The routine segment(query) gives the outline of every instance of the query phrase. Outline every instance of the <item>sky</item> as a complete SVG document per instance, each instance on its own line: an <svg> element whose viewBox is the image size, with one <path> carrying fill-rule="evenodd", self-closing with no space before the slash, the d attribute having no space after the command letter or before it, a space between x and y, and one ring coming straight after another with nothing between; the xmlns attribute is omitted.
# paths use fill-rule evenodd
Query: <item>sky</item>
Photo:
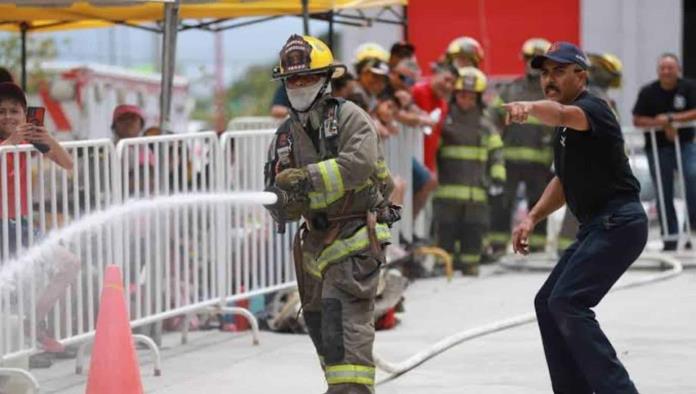
<svg viewBox="0 0 696 394"><path fill-rule="evenodd" d="M38 36L50 35L55 38L58 45L58 60L68 61L95 62L130 67L140 67L153 64L157 56L156 44L160 39L160 35L137 29L121 26L113 28L50 33L34 33ZM249 65L271 63L277 59L277 53L289 35L293 33L302 33L302 19L297 17L284 17L278 19L227 31L224 34L225 82L229 83L240 76ZM177 72L196 82L205 82L200 78L207 73L211 75L214 69L214 33L196 30L188 30L179 34L177 50ZM327 23L313 20L310 24L310 33L314 35L325 33L327 29ZM238 22L247 20L238 18Z"/></svg>

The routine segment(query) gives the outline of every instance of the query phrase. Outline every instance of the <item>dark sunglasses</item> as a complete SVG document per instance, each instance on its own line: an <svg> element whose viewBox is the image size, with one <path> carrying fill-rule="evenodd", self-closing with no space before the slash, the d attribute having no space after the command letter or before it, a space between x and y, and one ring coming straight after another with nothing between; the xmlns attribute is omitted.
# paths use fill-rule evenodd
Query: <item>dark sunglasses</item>
<svg viewBox="0 0 696 394"><path fill-rule="evenodd" d="M407 75L402 74L398 74L399 79L406 85L410 87L414 85L415 85L416 81L415 79Z"/></svg>

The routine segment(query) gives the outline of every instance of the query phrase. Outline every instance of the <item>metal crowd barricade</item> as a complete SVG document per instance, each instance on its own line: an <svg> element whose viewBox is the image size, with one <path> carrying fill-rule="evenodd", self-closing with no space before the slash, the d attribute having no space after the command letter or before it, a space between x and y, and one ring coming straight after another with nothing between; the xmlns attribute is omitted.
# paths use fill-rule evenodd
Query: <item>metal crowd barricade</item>
<svg viewBox="0 0 696 394"><path fill-rule="evenodd" d="M401 220L394 225L392 233L394 243L399 244L399 234L409 243L413 240L414 225L413 208L413 159L419 160L419 156L422 156L422 145L423 135L421 129L416 127L412 127L402 126L398 135L390 137L384 141L386 160L392 176L401 178L405 182L406 188L404 195L403 207Z"/></svg>
<svg viewBox="0 0 696 394"><path fill-rule="evenodd" d="M241 207L225 207L221 232L226 238L221 242L227 246L224 251L225 268L229 279L222 292L228 295L266 293L295 286L295 275L292 256L292 241L297 228L297 223L287 223L284 234L277 233L274 222L266 210L261 206L245 206ZM258 191L264 189L264 167L268 148L273 138L275 129L228 131L221 136L222 158L221 162L223 178L221 188L225 191Z"/></svg>
<svg viewBox="0 0 696 394"><path fill-rule="evenodd" d="M635 173L639 158L642 154L649 160L648 155L652 157L655 168L655 177L650 176L656 195L656 204L660 219L661 237L663 241L676 241L680 251L689 240L692 246L696 246L689 219L689 208L687 200L686 180L685 178L680 139L676 137L674 142L676 161L676 181L681 191L681 197L684 201L683 208L684 224L678 223L678 234L669 234L667 226L667 219L664 195L665 186L662 179L656 133L661 128L647 128L643 129L624 126L623 131L627 141L627 146L629 153L629 159ZM651 142L651 151L645 151L643 136L646 132ZM696 127L696 122L685 124L675 124L674 127Z"/></svg>
<svg viewBox="0 0 696 394"><path fill-rule="evenodd" d="M0 267L17 269L5 270L0 280L0 350L1 362L30 355L38 350L37 334L40 330L59 340L66 341L92 331L96 325L97 302L103 277L103 266L114 260L117 252L114 241L117 235L108 228L100 228L91 234L81 234L71 239L62 239L37 255L27 255L23 252L55 231L91 212L111 205L118 179L112 170L117 162L113 145L110 140L74 141L62 144L74 161L72 171L62 169L29 145L0 147L0 192L2 196L0 220ZM44 293L50 290L54 294L51 301L56 297L57 281L68 287L62 293L62 301L51 306L39 301ZM38 307L42 313L50 311L46 316L37 316ZM26 194L26 200L22 203L21 196Z"/></svg>
<svg viewBox="0 0 696 394"><path fill-rule="evenodd" d="M193 206L174 206L125 218L117 223L124 235L122 263L125 286L130 292L130 315L133 326L159 321L169 317L195 311L214 304L224 295L220 292L227 277L220 269L221 262L218 221L220 208L209 203ZM120 161L121 180L119 202L184 193L217 193L219 189L219 143L214 132L123 139L116 148Z"/></svg>
<svg viewBox="0 0 696 394"><path fill-rule="evenodd" d="M245 116L243 117L237 117L232 119L228 124L227 131L240 131L259 130L276 129L282 121L273 117L255 116Z"/></svg>

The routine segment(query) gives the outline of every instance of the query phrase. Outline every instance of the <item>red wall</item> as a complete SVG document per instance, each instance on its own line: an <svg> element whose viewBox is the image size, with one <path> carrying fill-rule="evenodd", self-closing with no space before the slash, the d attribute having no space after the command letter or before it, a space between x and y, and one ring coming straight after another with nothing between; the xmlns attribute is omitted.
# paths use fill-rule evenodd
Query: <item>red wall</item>
<svg viewBox="0 0 696 394"><path fill-rule="evenodd" d="M445 50L450 41L459 36L468 35L478 40L483 45L485 52L485 59L482 67L485 72L493 76L521 74L524 68L519 55L522 42L531 37L542 37L551 41L562 40L578 44L580 35L580 0L410 0L408 7L409 26L408 31L409 40L415 44L418 58L422 68L428 74L430 69L429 64L437 59Z"/></svg>

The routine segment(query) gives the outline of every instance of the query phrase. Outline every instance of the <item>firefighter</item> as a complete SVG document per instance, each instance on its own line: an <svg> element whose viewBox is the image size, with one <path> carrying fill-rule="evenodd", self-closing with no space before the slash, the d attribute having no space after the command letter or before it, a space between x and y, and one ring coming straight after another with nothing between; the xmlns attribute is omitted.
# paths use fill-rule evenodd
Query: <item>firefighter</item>
<svg viewBox="0 0 696 394"><path fill-rule="evenodd" d="M385 163L378 136L370 116L350 101L330 97L330 80L344 74L345 66L334 63L332 52L322 41L310 36L291 35L280 52L280 65L274 69L274 79L281 80L287 90L291 106L290 117L280 125L270 146L265 171L266 188L279 196L278 202L267 208L282 229L284 222L304 219L295 237L293 247L298 286L306 325L324 371L329 393L369 393L373 391L375 371L372 356L374 337L373 311L380 267L385 262L384 248L391 236L389 225L398 219L398 208L389 205L386 199L394 186Z"/></svg>
<svg viewBox="0 0 696 394"><path fill-rule="evenodd" d="M504 253L510 240L511 226L511 218L516 207L518 188L521 182L525 184L526 197L529 207L535 205L551 176L552 151L551 140L554 128L543 125L536 119L530 117L526 123L504 126L504 112L502 104L507 102L542 99L545 95L541 88L539 71L530 67L530 61L533 56L545 53L551 44L543 38L531 38L522 45L521 55L525 63L525 75L501 87L492 112L495 114L496 123L503 128L504 153L507 178L504 191L500 196L492 200L491 232L487 236L494 258ZM544 251L546 244L546 222L544 221L535 227L535 232L530 237L530 251L537 252Z"/></svg>
<svg viewBox="0 0 696 394"><path fill-rule="evenodd" d="M500 193L505 180L505 169L502 155L503 141L492 123L485 114L485 110L482 98L487 82L485 75L479 70L473 67L466 67L458 70L458 77L455 83L455 91L449 106L450 110L443 126L440 147L437 158L440 183L434 197L435 218L437 225L438 244L453 256L454 266L466 275L477 275L483 248L483 238L486 232L489 219L488 194Z"/></svg>
<svg viewBox="0 0 696 394"><path fill-rule="evenodd" d="M484 57L484 52L482 47L476 39L466 36L462 36L451 41L446 50L445 55L446 61L457 69L465 67L474 67L479 68L480 64Z"/></svg>
<svg viewBox="0 0 696 394"><path fill-rule="evenodd" d="M599 54L595 53L589 53L588 56L590 63L588 79L588 91L607 102L618 119L618 112L616 103L608 94L609 89L614 88L618 88L621 86L623 65L619 58L612 54L608 53ZM565 211L557 246L557 250L560 256L575 240L579 225L576 219L569 210Z"/></svg>

